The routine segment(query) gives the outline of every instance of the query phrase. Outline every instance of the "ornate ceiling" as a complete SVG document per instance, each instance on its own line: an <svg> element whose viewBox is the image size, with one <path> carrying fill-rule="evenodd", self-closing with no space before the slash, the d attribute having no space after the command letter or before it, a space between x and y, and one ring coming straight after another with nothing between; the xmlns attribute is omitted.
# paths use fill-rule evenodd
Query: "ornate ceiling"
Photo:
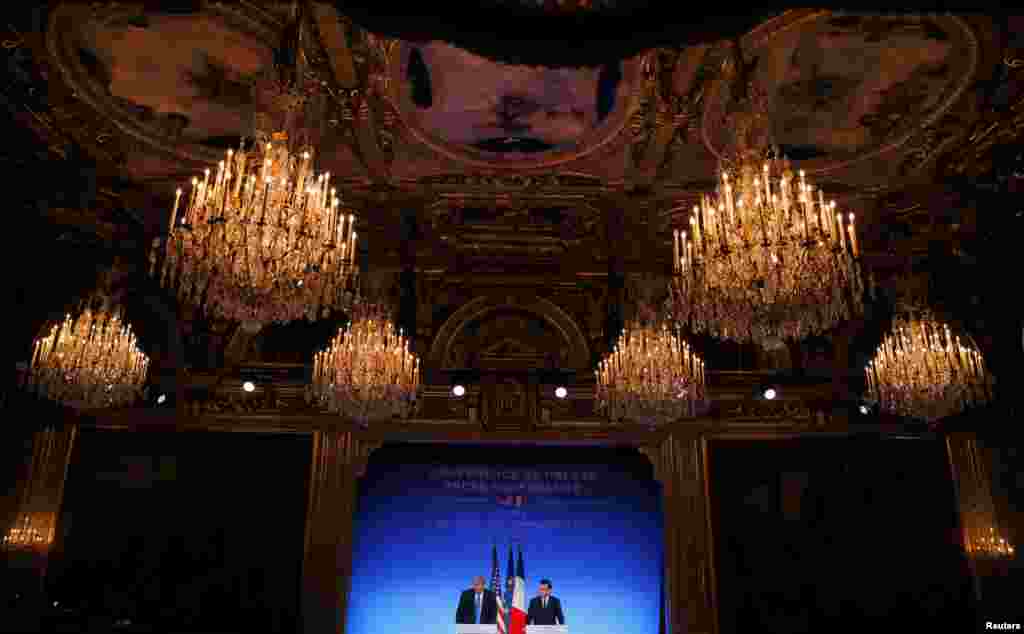
<svg viewBox="0 0 1024 634"><path fill-rule="evenodd" d="M601 340L601 324L589 323L611 265L627 274L668 272L671 229L699 196L713 187L718 158L730 138L722 118L733 105L725 66L737 39L755 78L768 88L772 132L787 154L865 228L865 260L880 275L902 271L906 257L938 234L948 241L969 240L977 228L970 202L950 191L949 179L991 172L993 153L1020 139L1023 130L1021 43L1006 35L1023 30L1019 19L977 14L928 16L840 14L822 10L760 11L728 21L709 15L700 28L671 21L646 2L493 2L489 9L462 7L467 16L494 15L494 31L509 38L451 34L438 25L434 37L416 29L411 15L384 21L365 4L314 3L304 51L333 98L321 132L319 169L331 172L345 201L360 211L359 233L371 270L398 271L411 266L421 274L417 320L426 351L449 315L475 296L466 285L541 289L541 295L564 294L560 302L589 348ZM7 35L11 111L59 160L73 153L93 163L102 192L83 205L50 203L47 214L115 244L130 238L142 246L165 227L174 189L251 133L256 104L251 82L271 68L291 3L251 1L234 3L145 3L61 2L36 16L41 28ZM608 34L614 23L637 37L610 39L602 57L596 45L566 52L583 34ZM526 18L536 23L536 48L514 51L512 30ZM553 37L562 20L574 20L574 36ZM555 349L567 340L549 320Z"/></svg>
<svg viewBox="0 0 1024 634"><path fill-rule="evenodd" d="M362 210L369 237L395 223L388 204L422 209L421 225L439 229L427 238L436 254L460 248L485 248L486 240L447 238L443 226L464 198L504 199L570 210L560 247L564 253L593 229L593 208L625 206L626 222L666 243L672 214L711 186L717 159L729 137L721 121L729 103L729 83L721 76L730 41L644 50L631 57L582 68L519 66L495 61L442 41L404 41L371 34L327 4L317 4L314 11L317 38L306 46L335 95L321 144L320 167L340 177L345 199ZM740 39L747 60L756 60L755 77L769 87L772 129L779 144L833 197L859 211L865 199L931 176L938 160L970 132L980 107L979 83L992 77L1002 61L992 21L982 17L849 16L823 11L789 11L759 24ZM269 69L288 6L276 3L200 4L191 12L161 13L133 4L61 3L47 17L44 51L33 61L65 97L40 117L44 124L75 135L100 161L112 163L122 178L144 186L152 196L145 220L155 226L173 187L251 133L255 105L250 82ZM544 222L505 213L505 227L543 227ZM640 190L644 195L625 204L620 196ZM557 252L554 246L539 246L537 253ZM599 256L597 244L586 244L586 251Z"/></svg>

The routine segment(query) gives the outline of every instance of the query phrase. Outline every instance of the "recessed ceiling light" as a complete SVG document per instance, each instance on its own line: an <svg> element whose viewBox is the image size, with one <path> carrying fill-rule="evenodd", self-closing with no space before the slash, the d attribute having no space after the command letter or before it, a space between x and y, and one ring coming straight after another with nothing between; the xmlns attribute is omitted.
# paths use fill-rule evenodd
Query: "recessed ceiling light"
<svg viewBox="0 0 1024 634"><path fill-rule="evenodd" d="M465 395L466 389L463 385L459 384L452 387L452 394L457 397L461 397Z"/></svg>
<svg viewBox="0 0 1024 634"><path fill-rule="evenodd" d="M776 398L777 394L777 390L774 388L767 388L763 391L763 395L765 399L772 400Z"/></svg>
<svg viewBox="0 0 1024 634"><path fill-rule="evenodd" d="M560 386L555 389L555 396L560 399L565 399L568 393L566 387Z"/></svg>
<svg viewBox="0 0 1024 634"><path fill-rule="evenodd" d="M249 381L245 381L242 386L243 390L246 392L252 392L255 390L255 386L253 382Z"/></svg>

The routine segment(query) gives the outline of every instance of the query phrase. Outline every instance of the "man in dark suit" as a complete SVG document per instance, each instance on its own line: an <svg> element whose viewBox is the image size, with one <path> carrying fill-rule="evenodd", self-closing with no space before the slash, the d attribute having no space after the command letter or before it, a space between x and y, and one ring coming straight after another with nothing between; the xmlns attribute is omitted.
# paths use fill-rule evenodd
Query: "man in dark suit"
<svg viewBox="0 0 1024 634"><path fill-rule="evenodd" d="M538 596L531 599L528 609L527 625L565 625L565 620L559 599L551 595L552 583L547 579L541 579Z"/></svg>
<svg viewBox="0 0 1024 634"><path fill-rule="evenodd" d="M493 592L484 588L485 581L483 576L473 577L472 588L466 590L461 593L456 615L456 624L496 624L497 606L496 598Z"/></svg>

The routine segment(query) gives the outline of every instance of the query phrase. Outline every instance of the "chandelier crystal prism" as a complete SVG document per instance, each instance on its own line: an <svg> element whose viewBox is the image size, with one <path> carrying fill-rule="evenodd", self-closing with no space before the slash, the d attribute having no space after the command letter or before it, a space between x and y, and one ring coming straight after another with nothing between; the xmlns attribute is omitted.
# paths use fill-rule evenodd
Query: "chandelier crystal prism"
<svg viewBox="0 0 1024 634"><path fill-rule="evenodd" d="M364 424L373 420L406 419L414 413L420 377L419 359L410 350L410 342L392 322L384 305L373 303L360 303L354 308L352 321L347 329L340 329L327 347L314 355L313 395L332 412Z"/></svg>
<svg viewBox="0 0 1024 634"><path fill-rule="evenodd" d="M703 196L689 218L689 228L674 230L671 299L675 318L696 332L705 332L717 338L768 345L779 339L801 339L827 330L862 311L863 282L859 259L860 254L853 214L838 213L834 202L826 202L822 191L809 182L803 170L795 173L787 159L781 158L778 149L769 150L767 97L756 85L748 82L746 103L730 119L736 146L729 161L724 161L716 194Z"/></svg>
<svg viewBox="0 0 1024 634"><path fill-rule="evenodd" d="M229 150L214 172L207 168L201 178L193 178L187 198L179 187L171 213L161 284L176 287L180 299L204 308L209 315L236 321L260 324L271 322L285 323L304 317L311 321L333 309L349 307L357 281L355 213L344 207L328 172L319 174L315 171L311 129L323 122L324 89L316 74L307 69L300 45L303 19L299 11L289 32L297 33L294 40L286 38L281 59L294 60L294 68L280 63L274 73L256 82L255 93L267 109L256 114L256 141L250 149ZM151 257L151 274L156 275L156 252Z"/></svg>
<svg viewBox="0 0 1024 634"><path fill-rule="evenodd" d="M952 334L948 325L937 320L929 311L904 309L895 317L892 331L887 335L866 367L867 391L869 398L879 403L882 410L893 414L932 422L957 413L968 407L986 403L991 399L993 382L980 352L968 338Z"/></svg>
<svg viewBox="0 0 1024 634"><path fill-rule="evenodd" d="M611 421L631 420L651 425L663 425L694 414L696 403L704 398L705 377L703 361L671 326L663 320L649 318L649 315L629 322L609 355L600 362L595 374L597 383L595 396L597 409Z"/></svg>
<svg viewBox="0 0 1024 634"><path fill-rule="evenodd" d="M28 378L28 390L43 397L74 407L99 408L126 406L132 404L141 394L149 366L149 358L138 348L136 336L131 330L131 326L122 321L120 308L109 310L105 307L94 311L87 305L75 319L69 312L62 323L53 326L47 335L38 338L35 342Z"/></svg>

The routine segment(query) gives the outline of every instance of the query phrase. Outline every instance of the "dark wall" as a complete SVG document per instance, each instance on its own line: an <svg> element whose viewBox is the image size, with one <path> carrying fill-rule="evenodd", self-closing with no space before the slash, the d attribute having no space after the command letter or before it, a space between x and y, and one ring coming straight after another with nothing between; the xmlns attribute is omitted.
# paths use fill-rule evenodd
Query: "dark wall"
<svg viewBox="0 0 1024 634"><path fill-rule="evenodd" d="M974 606L966 563L960 551L955 499L943 442L934 440L833 439L752 443L722 441L713 443L710 460L719 612L722 634L757 631L767 634L832 631L836 628L893 631L911 623L916 628L967 632L975 630Z"/></svg>
<svg viewBox="0 0 1024 634"><path fill-rule="evenodd" d="M71 466L55 554L48 577L50 598L73 610L67 618L106 622L126 618L137 624L154 624L157 631L259 632L292 632L297 628L310 443L309 437L206 433L133 433L86 430L82 432Z"/></svg>

